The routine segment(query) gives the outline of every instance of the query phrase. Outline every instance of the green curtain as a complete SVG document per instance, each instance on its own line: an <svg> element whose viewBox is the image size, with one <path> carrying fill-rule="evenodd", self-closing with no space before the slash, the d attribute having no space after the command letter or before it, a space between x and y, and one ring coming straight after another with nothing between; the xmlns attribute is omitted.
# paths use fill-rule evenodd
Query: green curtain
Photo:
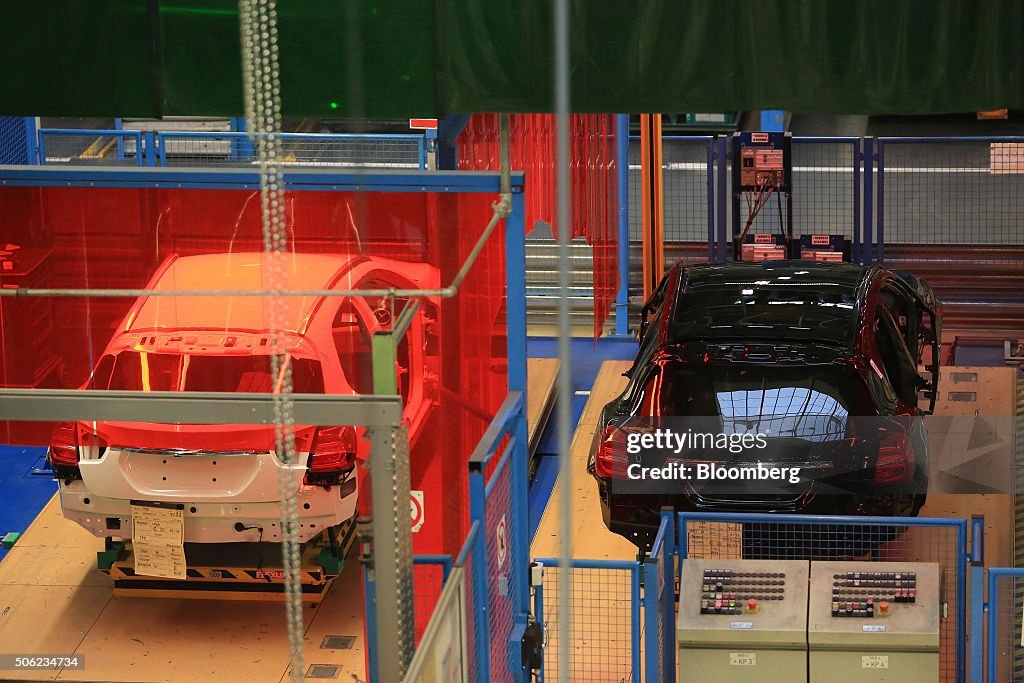
<svg viewBox="0 0 1024 683"><path fill-rule="evenodd" d="M572 108L578 111L733 111L771 108L802 112L888 114L936 113L1024 107L1024 3L1018 0L572 0ZM279 0L283 108L286 116L402 117L458 111L549 111L552 105L551 0ZM105 116L232 115L242 114L237 2L229 0L5 0L0 18L0 39L6 68L0 71L0 114Z"/></svg>

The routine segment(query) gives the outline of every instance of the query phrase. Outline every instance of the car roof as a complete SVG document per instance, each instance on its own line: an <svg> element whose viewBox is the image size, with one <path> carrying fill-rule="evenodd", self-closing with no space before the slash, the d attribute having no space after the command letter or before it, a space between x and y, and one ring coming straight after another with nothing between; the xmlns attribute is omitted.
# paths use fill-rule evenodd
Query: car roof
<svg viewBox="0 0 1024 683"><path fill-rule="evenodd" d="M177 257L168 259L149 285L150 289L162 291L215 290L256 291L270 288L264 278L264 271L271 258L280 258L288 290L319 290L329 288L339 274L352 265L357 257L349 255L290 254L272 255L259 252L244 252ZM213 329L266 331L270 329L266 296L169 296L149 295L137 305L126 321L123 331L156 330L190 330ZM284 323L282 332L302 333L322 296L293 296L283 298Z"/></svg>
<svg viewBox="0 0 1024 683"><path fill-rule="evenodd" d="M847 263L829 263L799 260L785 261L739 262L694 265L686 267L686 285L692 287L696 287L729 283L741 283L754 284L767 280L778 282L780 277L799 278L805 281L816 281L855 289L865 277L869 269L859 265Z"/></svg>
<svg viewBox="0 0 1024 683"><path fill-rule="evenodd" d="M795 260L791 261L740 262L687 266L680 280L668 336L670 341L701 338L712 340L749 340L809 342L818 341L847 346L852 345L857 313L859 289L872 270L858 265Z"/></svg>

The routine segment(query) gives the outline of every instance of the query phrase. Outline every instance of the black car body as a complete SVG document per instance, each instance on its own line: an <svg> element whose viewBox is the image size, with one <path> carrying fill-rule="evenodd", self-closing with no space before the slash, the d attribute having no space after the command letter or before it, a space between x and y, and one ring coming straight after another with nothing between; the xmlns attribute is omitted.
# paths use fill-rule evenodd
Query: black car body
<svg viewBox="0 0 1024 683"><path fill-rule="evenodd" d="M605 524L643 549L650 547L663 506L685 511L915 516L926 501L929 453L921 417L933 409L937 389L941 307L928 284L910 275L877 267L798 261L673 266L643 309L639 349L624 393L604 407L587 467L597 480ZM769 491L711 482L675 481L647 490L633 486L625 475L633 457L624 446L630 431L650 431L663 422L683 418L730 432L742 428L768 432L762 451L739 454L719 448L691 449L678 456L679 461L745 465L798 466L803 473L800 483L782 483Z"/></svg>

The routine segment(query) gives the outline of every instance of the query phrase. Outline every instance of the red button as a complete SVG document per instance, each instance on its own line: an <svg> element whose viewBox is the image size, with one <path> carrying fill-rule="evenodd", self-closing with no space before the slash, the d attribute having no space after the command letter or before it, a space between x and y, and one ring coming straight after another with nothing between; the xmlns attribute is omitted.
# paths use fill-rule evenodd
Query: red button
<svg viewBox="0 0 1024 683"><path fill-rule="evenodd" d="M747 602L748 608L752 610L756 609L758 604L756 599L754 598L750 598Z"/></svg>

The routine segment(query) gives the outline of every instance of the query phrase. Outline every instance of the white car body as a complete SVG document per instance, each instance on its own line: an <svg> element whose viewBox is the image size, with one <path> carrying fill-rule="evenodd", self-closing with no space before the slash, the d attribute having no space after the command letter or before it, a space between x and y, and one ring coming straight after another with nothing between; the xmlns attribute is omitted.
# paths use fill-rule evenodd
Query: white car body
<svg viewBox="0 0 1024 683"><path fill-rule="evenodd" d="M58 477L63 514L101 538L130 539L132 535L131 501L180 504L183 510L185 543L280 542L279 477L283 472L296 492L300 541L307 541L356 515L358 467L325 484L306 481L307 463L319 431L313 426L295 426L295 461L286 466L275 452L273 426L181 425L107 422L64 426L75 439L78 466L59 466L56 445L50 447L51 462ZM203 390L186 385L201 367L220 370L219 363L258 366L269 361L265 303L262 297L153 297L138 299L107 347L87 386L111 390L120 377L138 371L143 390ZM339 297L290 297L285 336L286 356L295 369L296 392L311 391L300 386L298 368L317 368L307 373L326 394L367 393L366 357L345 356L341 340L362 339L391 322L378 299ZM438 288L438 271L429 265L362 256L293 254L282 257L287 263L288 289ZM170 257L155 274L147 288L162 290L262 290L263 253ZM437 299L426 299L399 348L400 388L411 441L415 439L435 401L430 397L432 362L425 350L431 316L437 317ZM240 386L235 391L271 391L269 374L249 371L223 372ZM161 364L175 365L177 387L154 387ZM360 426L349 428L361 460L369 449Z"/></svg>

